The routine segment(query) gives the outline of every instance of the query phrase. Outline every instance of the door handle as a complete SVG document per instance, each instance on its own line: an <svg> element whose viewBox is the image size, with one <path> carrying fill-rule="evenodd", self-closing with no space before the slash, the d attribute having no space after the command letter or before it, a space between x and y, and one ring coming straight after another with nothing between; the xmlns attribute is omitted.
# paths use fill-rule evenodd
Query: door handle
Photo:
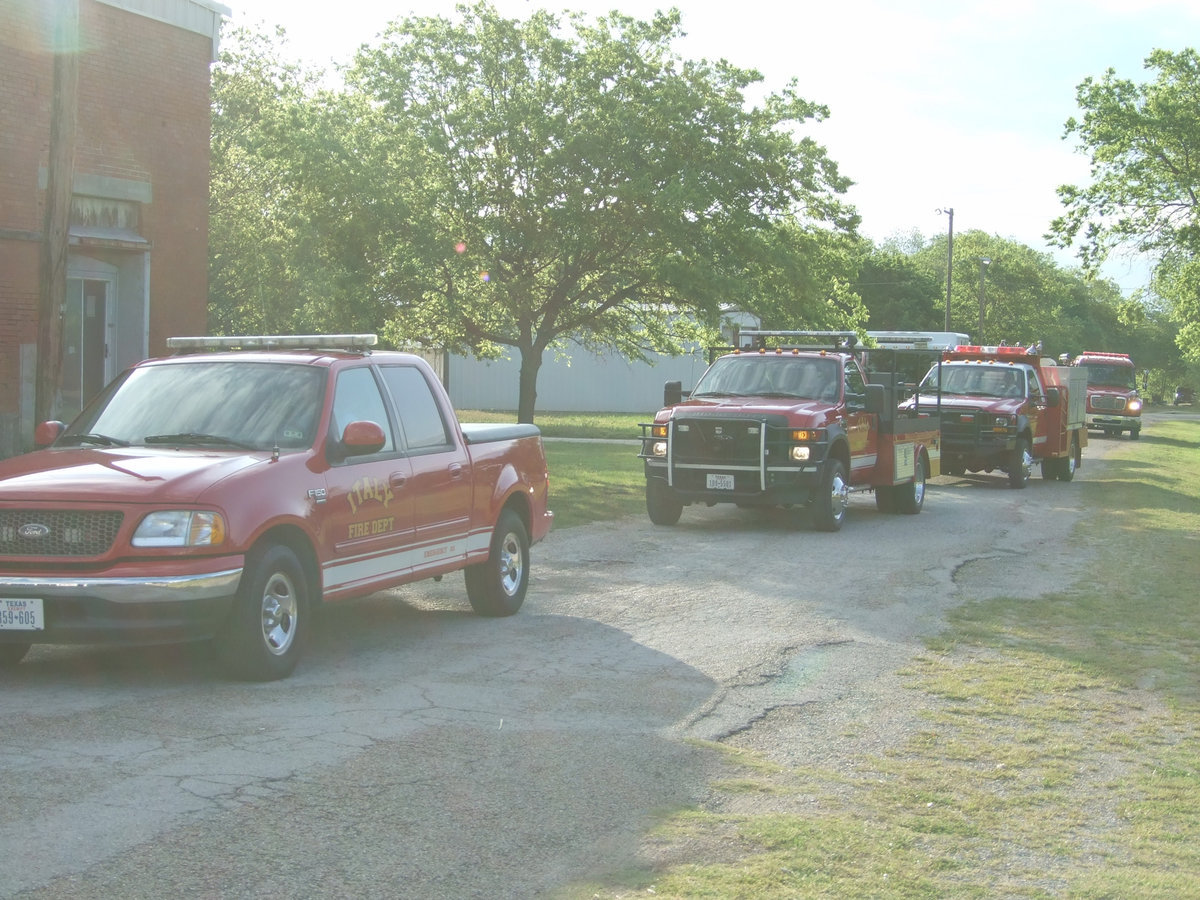
<svg viewBox="0 0 1200 900"><path fill-rule="evenodd" d="M396 473L392 473L389 477L389 482L392 487L401 488L407 483L408 478L407 474L398 472Z"/></svg>
<svg viewBox="0 0 1200 900"><path fill-rule="evenodd" d="M448 471L452 479L461 479L463 475L463 466L459 463L453 463L448 467Z"/></svg>

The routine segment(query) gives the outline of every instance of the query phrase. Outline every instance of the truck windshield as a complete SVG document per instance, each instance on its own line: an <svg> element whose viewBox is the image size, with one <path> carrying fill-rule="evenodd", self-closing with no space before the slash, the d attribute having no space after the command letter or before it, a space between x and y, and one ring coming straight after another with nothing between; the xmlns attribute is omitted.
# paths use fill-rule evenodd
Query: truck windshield
<svg viewBox="0 0 1200 900"><path fill-rule="evenodd" d="M1132 366L1127 366L1103 364L1081 364L1087 373L1087 385L1095 386L1115 387L1125 389L1134 389L1136 385L1135 371Z"/></svg>
<svg viewBox="0 0 1200 900"><path fill-rule="evenodd" d="M692 397L747 396L769 396L832 401L838 398L840 364L837 358L802 358L774 356L743 355L723 357L715 361L700 379L691 394Z"/></svg>
<svg viewBox="0 0 1200 900"><path fill-rule="evenodd" d="M942 395L957 395L1002 398L1018 398L1026 396L1026 374L1023 369L1007 366L988 366L984 365L943 363L940 368L936 366L931 369L922 382L921 391L931 393L938 391L940 373L940 387Z"/></svg>
<svg viewBox="0 0 1200 900"><path fill-rule="evenodd" d="M101 443L97 437L112 445L156 444L253 449L298 449L312 446L324 394L325 371L307 365L195 360L136 368L108 387L95 404L88 407L57 440L58 445Z"/></svg>

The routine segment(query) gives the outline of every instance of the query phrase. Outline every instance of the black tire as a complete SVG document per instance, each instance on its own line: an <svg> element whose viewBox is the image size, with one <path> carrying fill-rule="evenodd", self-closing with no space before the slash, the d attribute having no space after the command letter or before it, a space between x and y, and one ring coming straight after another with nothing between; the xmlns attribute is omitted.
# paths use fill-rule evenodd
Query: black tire
<svg viewBox="0 0 1200 900"><path fill-rule="evenodd" d="M296 554L287 546L276 544L257 548L249 554L234 605L226 624L216 643L218 657L232 676L251 681L271 681L288 677L296 666L307 635L311 607L309 581Z"/></svg>
<svg viewBox="0 0 1200 900"><path fill-rule="evenodd" d="M844 521L849 498L845 467L841 460L836 457L829 457L825 463L815 499L814 526L818 531L835 532L840 530Z"/></svg>
<svg viewBox="0 0 1200 900"><path fill-rule="evenodd" d="M913 480L908 483L896 486L894 490L896 498L896 507L898 512L908 515L915 515L921 513L925 496L927 476L925 464L923 458L918 458Z"/></svg>
<svg viewBox="0 0 1200 900"><path fill-rule="evenodd" d="M1032 471L1032 457L1029 451L1029 443L1024 436L1018 438L1016 444L1011 453L1007 464L1009 482L1010 486L1017 489L1022 489L1026 487L1030 479Z"/></svg>
<svg viewBox="0 0 1200 900"><path fill-rule="evenodd" d="M492 536L488 558L485 562L469 566L464 572L468 597L475 614L491 617L511 616L520 609L526 594L529 578L530 544L527 530L520 516L509 508L501 512Z"/></svg>
<svg viewBox="0 0 1200 900"><path fill-rule="evenodd" d="M1061 465L1064 460L1055 458L1043 458L1041 465L1041 472L1044 480L1052 481L1058 479L1061 473Z"/></svg>
<svg viewBox="0 0 1200 900"><path fill-rule="evenodd" d="M646 488L646 507L651 522L656 525L671 526L678 522L682 514L683 503L669 486L662 479L647 479Z"/></svg>
<svg viewBox="0 0 1200 900"><path fill-rule="evenodd" d="M1077 436L1072 435L1068 456L1058 461L1058 469L1057 476L1060 481L1069 482L1073 480L1080 458L1080 449Z"/></svg>
<svg viewBox="0 0 1200 900"><path fill-rule="evenodd" d="M877 509L882 513L891 513L896 511L896 490L894 486L888 485L876 487L874 491Z"/></svg>
<svg viewBox="0 0 1200 900"><path fill-rule="evenodd" d="M1140 437L1140 427L1136 428L1132 428L1130 431L1130 436L1132 440L1138 440Z"/></svg>
<svg viewBox="0 0 1200 900"><path fill-rule="evenodd" d="M28 652L31 646L29 643L4 643L0 645L0 668L13 667L20 663Z"/></svg>

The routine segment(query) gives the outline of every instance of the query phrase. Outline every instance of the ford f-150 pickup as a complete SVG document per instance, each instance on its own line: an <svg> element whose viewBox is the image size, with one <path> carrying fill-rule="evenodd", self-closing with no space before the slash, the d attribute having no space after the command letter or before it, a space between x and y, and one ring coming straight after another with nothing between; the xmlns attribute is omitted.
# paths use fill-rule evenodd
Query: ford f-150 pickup
<svg viewBox="0 0 1200 900"><path fill-rule="evenodd" d="M464 569L467 595L477 614L511 616L523 603L528 583L530 547L549 533L548 474L540 433L534 425L461 425L434 370L416 354L374 351L375 335L169 338L176 355L143 361L120 375L72 422L38 425L35 451L0 462L0 665L16 665L33 644L144 644L211 640L232 675L249 680L274 680L291 674L313 623L316 604L368 594L409 582Z"/></svg>

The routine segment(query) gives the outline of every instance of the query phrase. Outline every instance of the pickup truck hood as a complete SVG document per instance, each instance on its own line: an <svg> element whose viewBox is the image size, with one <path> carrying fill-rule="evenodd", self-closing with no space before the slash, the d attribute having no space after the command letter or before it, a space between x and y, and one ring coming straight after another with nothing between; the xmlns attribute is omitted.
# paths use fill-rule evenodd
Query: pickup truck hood
<svg viewBox="0 0 1200 900"><path fill-rule="evenodd" d="M1023 398L1003 398L963 395L949 395L943 394L941 398L942 412L971 411L985 410L994 414L1019 415L1022 408L1028 401ZM922 412L935 413L938 397L931 395L921 395L920 402ZM911 408L912 404L909 400L901 408Z"/></svg>
<svg viewBox="0 0 1200 900"><path fill-rule="evenodd" d="M270 460L270 452L252 454L140 447L136 448L111 448L46 449L0 461L0 501L46 501L146 503L196 502L208 488L231 475Z"/></svg>
<svg viewBox="0 0 1200 900"><path fill-rule="evenodd" d="M742 415L756 417L785 415L796 426L816 427L826 424L831 419L836 408L827 401L815 400L797 400L790 402L779 397L744 396L710 399L692 399L672 408L670 414L697 415Z"/></svg>

